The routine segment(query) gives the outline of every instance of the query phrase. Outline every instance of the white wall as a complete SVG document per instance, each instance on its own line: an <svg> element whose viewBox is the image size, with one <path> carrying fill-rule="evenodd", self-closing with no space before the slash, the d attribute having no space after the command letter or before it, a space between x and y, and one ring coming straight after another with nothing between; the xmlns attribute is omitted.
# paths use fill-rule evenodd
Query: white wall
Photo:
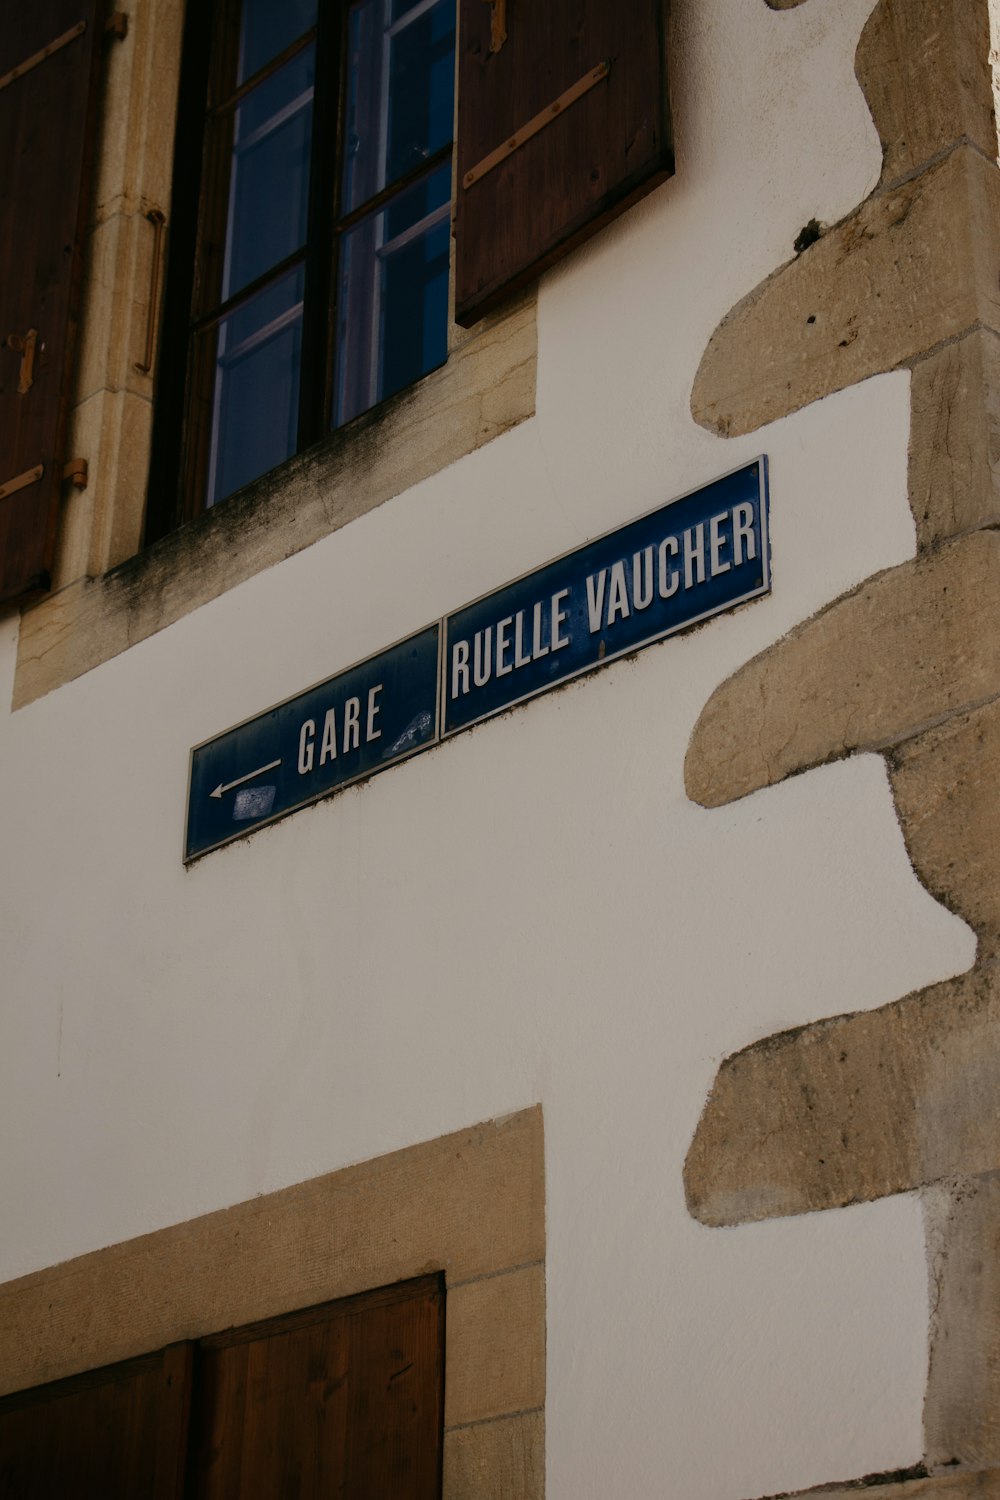
<svg viewBox="0 0 1000 1500"><path fill-rule="evenodd" d="M688 393L708 336L730 305L785 259L807 219L837 220L873 186L880 151L851 63L872 0L815 0L784 14L748 0L676 0L673 67L679 175L542 284L537 417L386 506L0 723L2 1006L0 1010L0 1280L540 1100L545 1108L548 1210L548 1477L550 1497L671 1494L725 1500L911 1463L918 1459L928 1313L922 1227L912 1198L719 1232L688 1218L680 1179L684 1156L719 1060L756 1037L826 1015L884 1003L971 963L973 936L920 889L905 857L881 760L859 756L711 813L686 801L681 768L690 730L712 689L743 661L847 587L914 552L906 495L907 376L879 377L747 438L725 443L693 425ZM184 869L180 859L189 747L554 555L764 451L771 457L773 596L577 682ZM0 697L9 702L17 622L0 626Z"/></svg>

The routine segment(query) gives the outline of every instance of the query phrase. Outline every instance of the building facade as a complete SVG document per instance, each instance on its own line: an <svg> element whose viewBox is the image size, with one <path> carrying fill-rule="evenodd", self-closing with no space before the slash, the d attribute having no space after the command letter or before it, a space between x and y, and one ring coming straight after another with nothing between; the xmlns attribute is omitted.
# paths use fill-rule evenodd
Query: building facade
<svg viewBox="0 0 1000 1500"><path fill-rule="evenodd" d="M988 0L672 0L661 19L672 130L583 233L571 222L492 283L473 257L461 80L470 29L483 28L478 60L519 58L520 1L462 0L450 302L439 354L425 337L421 378L344 397L348 419L318 437L302 415L281 461L195 506L191 475L222 473L222 387L192 384L201 335L233 313L224 277L189 328L176 313L214 254L203 205L178 162L203 160L185 115L198 49L181 0L130 0L93 50L95 142L67 364L71 379L45 571L13 586L0 619L3 997L0 1013L0 1390L3 1396L428 1276L443 1307L439 1481L445 1500L660 1494L709 1500L870 1487L883 1500L1000 1495L1000 1064L994 976L1000 917L996 588L1000 195ZM278 819L253 798L203 854L186 833L191 750L412 637L495 590L766 457L770 586L677 631L370 771ZM325 246L389 202L378 183L361 204L309 242ZM28 329L17 327L0 396L22 401ZM245 454L283 399L272 384L233 452ZM371 362L332 333L316 369ZM453 155L432 135L407 184ZM595 45L591 98L618 65ZM499 243L520 211L514 199L486 225ZM587 7L560 6L586 44ZM278 235L270 270L299 265ZM448 194L419 223L446 223ZM217 425L191 428L198 399Z"/></svg>

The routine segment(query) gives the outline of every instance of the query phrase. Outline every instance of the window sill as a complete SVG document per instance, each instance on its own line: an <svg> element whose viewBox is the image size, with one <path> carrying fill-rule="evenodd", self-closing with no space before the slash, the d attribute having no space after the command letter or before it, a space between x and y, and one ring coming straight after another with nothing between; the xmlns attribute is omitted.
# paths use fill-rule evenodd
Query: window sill
<svg viewBox="0 0 1000 1500"><path fill-rule="evenodd" d="M534 413L536 361L535 297L533 293L502 316L487 319L453 349L445 366L212 510L99 577L80 577L25 610L21 621L12 707L22 707L149 637L238 584L326 536L478 448Z"/></svg>

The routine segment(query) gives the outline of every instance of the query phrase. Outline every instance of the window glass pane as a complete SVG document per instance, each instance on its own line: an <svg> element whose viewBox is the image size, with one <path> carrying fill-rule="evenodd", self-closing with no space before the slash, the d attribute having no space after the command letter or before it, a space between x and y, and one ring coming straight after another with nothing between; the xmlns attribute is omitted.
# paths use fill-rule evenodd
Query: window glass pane
<svg viewBox="0 0 1000 1500"><path fill-rule="evenodd" d="M212 329L198 336L195 359L210 359L214 362L207 502L212 505L296 452L304 270L300 267L256 295Z"/></svg>
<svg viewBox="0 0 1000 1500"><path fill-rule="evenodd" d="M304 244L307 224L315 60L315 47L309 47L256 87L235 110L225 261L221 300L226 299Z"/></svg>
<svg viewBox="0 0 1000 1500"><path fill-rule="evenodd" d="M342 207L347 213L420 164L453 139L455 0L416 0L408 6L386 0L363 0L350 11L348 31L348 63Z"/></svg>
<svg viewBox="0 0 1000 1500"><path fill-rule="evenodd" d="M384 209L362 220L344 235L341 247L336 397L333 424L338 426L446 361L447 345L451 167L446 163L390 202Z"/></svg>
<svg viewBox="0 0 1000 1500"><path fill-rule="evenodd" d="M317 13L317 0L244 0L241 19L238 83L243 82L315 24Z"/></svg>

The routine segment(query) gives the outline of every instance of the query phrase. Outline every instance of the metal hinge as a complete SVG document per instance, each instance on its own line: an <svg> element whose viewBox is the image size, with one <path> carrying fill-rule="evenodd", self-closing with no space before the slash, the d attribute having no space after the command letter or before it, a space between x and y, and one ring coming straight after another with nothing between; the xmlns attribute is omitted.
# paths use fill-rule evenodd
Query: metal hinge
<svg viewBox="0 0 1000 1500"><path fill-rule="evenodd" d="M38 331L30 328L24 336L14 333L8 334L4 342L6 347L21 354L21 359L17 389L18 395L24 395L29 391L33 383L33 371L35 355L38 344Z"/></svg>
<svg viewBox="0 0 1000 1500"><path fill-rule="evenodd" d="M83 490L87 487L89 475L88 461L84 458L75 458L67 461L63 468L62 475L62 483L70 482L76 490Z"/></svg>
<svg viewBox="0 0 1000 1500"><path fill-rule="evenodd" d="M507 0L484 0L492 6L490 54L494 54L499 52L507 39L506 18L506 10Z"/></svg>
<svg viewBox="0 0 1000 1500"><path fill-rule="evenodd" d="M610 63L604 60L569 88L550 104L517 130L500 146L483 158L463 176L462 180L464 188L469 188L505 160L598 83L607 77L610 71Z"/></svg>
<svg viewBox="0 0 1000 1500"><path fill-rule="evenodd" d="M86 30L86 22L80 21L49 44L32 55L0 77L0 91L43 62L53 54L73 41Z"/></svg>
<svg viewBox="0 0 1000 1500"><path fill-rule="evenodd" d="M61 35L0 77L0 91L36 67L81 35L86 29L86 21L80 21ZM106 35L122 41L126 36L128 29L128 16L125 12L117 11L105 23L104 30Z"/></svg>
<svg viewBox="0 0 1000 1500"><path fill-rule="evenodd" d="M39 464L33 468L24 472L5 482L0 485L0 501L39 480L44 472L44 465Z"/></svg>
<svg viewBox="0 0 1000 1500"><path fill-rule="evenodd" d="M153 227L154 235L151 264L149 300L147 310L147 320L144 356L142 362L134 362L134 368L140 373L149 374L152 370L159 299L159 288L163 254L163 240L166 217L161 209L154 207L147 210L145 216Z"/></svg>

